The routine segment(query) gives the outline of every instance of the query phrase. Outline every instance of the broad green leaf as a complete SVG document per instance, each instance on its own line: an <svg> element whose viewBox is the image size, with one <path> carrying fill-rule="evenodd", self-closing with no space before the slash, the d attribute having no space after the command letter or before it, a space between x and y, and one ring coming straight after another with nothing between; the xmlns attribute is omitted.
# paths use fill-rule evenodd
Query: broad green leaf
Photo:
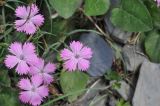
<svg viewBox="0 0 160 106"><path fill-rule="evenodd" d="M128 103L130 102L126 102L122 99L121 98L118 102L117 100L116 106L132 106Z"/></svg>
<svg viewBox="0 0 160 106"><path fill-rule="evenodd" d="M85 14L89 16L93 16L102 15L106 13L109 8L110 4L110 1L108 0L85 0L84 8Z"/></svg>
<svg viewBox="0 0 160 106"><path fill-rule="evenodd" d="M154 31L152 32L150 32L145 41L145 51L149 57L151 61L158 63L160 63L160 34L158 32Z"/></svg>
<svg viewBox="0 0 160 106"><path fill-rule="evenodd" d="M0 85L8 86L9 87L11 82L9 76L8 75L8 71L6 70L0 70Z"/></svg>
<svg viewBox="0 0 160 106"><path fill-rule="evenodd" d="M74 93L74 94L69 96L68 99L69 102L71 102L77 99L78 96L82 93L83 93L82 90L85 89L88 79L88 75L85 74L85 73L77 71L73 72L65 72L67 71L63 72L65 71L61 72L60 78L60 82L62 89L64 93L65 94Z"/></svg>
<svg viewBox="0 0 160 106"><path fill-rule="evenodd" d="M80 5L82 2L82 0L49 0L50 3L53 7L58 13L59 15L65 18L68 18L72 16L76 10Z"/></svg>
<svg viewBox="0 0 160 106"><path fill-rule="evenodd" d="M145 0L145 2L144 2L146 5L152 17L152 18L154 25L154 26L159 27L160 27L160 17L159 19L160 15L160 10L158 6L157 8L157 5L155 1L153 0Z"/></svg>
<svg viewBox="0 0 160 106"><path fill-rule="evenodd" d="M122 8L116 8L112 10L111 20L114 25L121 28L122 29L126 31L133 32L139 32L148 31L152 29L153 28L152 21L151 17L147 9L143 3L141 1L137 0L122 0L121 7Z"/></svg>

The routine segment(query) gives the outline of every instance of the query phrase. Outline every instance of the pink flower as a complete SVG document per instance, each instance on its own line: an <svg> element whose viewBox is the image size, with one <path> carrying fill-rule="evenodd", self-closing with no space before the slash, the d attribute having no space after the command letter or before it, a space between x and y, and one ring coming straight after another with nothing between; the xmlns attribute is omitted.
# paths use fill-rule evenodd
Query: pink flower
<svg viewBox="0 0 160 106"><path fill-rule="evenodd" d="M41 86L42 82L41 78L37 77L32 77L31 80L27 79L21 79L18 84L19 88L23 90L20 92L19 99L24 103L29 103L34 106L40 105L43 100L44 97L48 96L48 91L49 91L47 87L43 85L42 84Z"/></svg>
<svg viewBox="0 0 160 106"><path fill-rule="evenodd" d="M37 55L35 53L35 46L31 43L24 43L23 47L22 44L17 42L15 42L11 44L9 48L9 53L10 51L11 55L7 55L4 62L7 67L10 68L10 69L15 67L16 65L16 72L21 75L22 74L27 74L30 69L30 67L29 66L36 63L38 58L37 59Z"/></svg>
<svg viewBox="0 0 160 106"><path fill-rule="evenodd" d="M18 6L15 12L17 13L15 14L19 19L15 21L15 26L17 31L21 32L25 32L27 34L34 34L39 27L44 23L44 17L40 14L38 14L39 10L37 6L34 4L30 5L32 6L26 6L28 7L22 6Z"/></svg>
<svg viewBox="0 0 160 106"><path fill-rule="evenodd" d="M157 3L158 8L160 5L160 0L155 0Z"/></svg>
<svg viewBox="0 0 160 106"><path fill-rule="evenodd" d="M91 48L85 46L81 43L78 41L75 41L71 42L69 47L71 48L67 49L66 48L62 50L60 55L62 59L62 60L66 61L64 63L64 68L69 71L74 71L78 69L78 70L85 71L89 68L90 64L90 63L89 59L90 60L92 56L92 52Z"/></svg>
<svg viewBox="0 0 160 106"><path fill-rule="evenodd" d="M37 63L37 64L31 66L30 69L30 74L33 76L38 76L43 80L44 84L50 84L53 80L53 78L51 74L53 74L55 72L56 68L55 64L49 63L45 65L44 60L40 59L39 60Z"/></svg>

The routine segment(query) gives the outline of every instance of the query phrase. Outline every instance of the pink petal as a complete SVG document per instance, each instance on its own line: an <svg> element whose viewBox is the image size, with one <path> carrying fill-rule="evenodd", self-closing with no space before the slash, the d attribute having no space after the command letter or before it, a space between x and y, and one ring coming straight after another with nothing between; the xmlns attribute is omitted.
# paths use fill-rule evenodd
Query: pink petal
<svg viewBox="0 0 160 106"><path fill-rule="evenodd" d="M25 23L24 31L28 34L34 34L35 33L37 29L35 25L30 21L29 21Z"/></svg>
<svg viewBox="0 0 160 106"><path fill-rule="evenodd" d="M42 15L38 14L38 15L32 17L31 20L35 26L40 27L44 22L44 17Z"/></svg>
<svg viewBox="0 0 160 106"><path fill-rule="evenodd" d="M42 83L42 78L41 77L36 75L37 76L32 76L31 81L32 83L35 87L39 87Z"/></svg>
<svg viewBox="0 0 160 106"><path fill-rule="evenodd" d="M24 103L28 103L30 100L32 96L31 92L29 91L22 91L24 92L20 92L19 99Z"/></svg>
<svg viewBox="0 0 160 106"><path fill-rule="evenodd" d="M66 49L65 49L61 51L60 55L63 60L67 60L72 58L74 55L70 50Z"/></svg>
<svg viewBox="0 0 160 106"><path fill-rule="evenodd" d="M16 63L17 65L19 60L16 56L8 55L7 55L5 59L5 61L4 61L6 66L11 69L12 68L16 66Z"/></svg>
<svg viewBox="0 0 160 106"><path fill-rule="evenodd" d="M35 52L35 45L34 47L33 43L26 42L28 43L24 43L23 48L23 54L26 55L34 54Z"/></svg>
<svg viewBox="0 0 160 106"><path fill-rule="evenodd" d="M30 17L32 17L36 15L39 11L38 7L34 4L32 4L32 5L27 7L27 12L29 13L30 12ZM31 9L31 13L30 10L30 8Z"/></svg>
<svg viewBox="0 0 160 106"><path fill-rule="evenodd" d="M91 48L85 47L83 47L80 52L80 55L82 58L89 59L92 57L92 52Z"/></svg>
<svg viewBox="0 0 160 106"><path fill-rule="evenodd" d="M19 88L23 89L24 90L31 90L32 88L32 87L31 83L29 79L21 79L18 84Z"/></svg>
<svg viewBox="0 0 160 106"><path fill-rule="evenodd" d="M39 60L36 54L32 54L30 55L26 55L25 57L25 61L30 65L36 65L37 64Z"/></svg>
<svg viewBox="0 0 160 106"><path fill-rule="evenodd" d="M22 60L18 63L18 64L16 68L16 72L21 75L23 74L27 74L28 73L30 69L26 62Z"/></svg>
<svg viewBox="0 0 160 106"><path fill-rule="evenodd" d="M16 20L15 23L15 27L17 31L24 32L25 30L25 26L26 20L24 19L20 19L22 20Z"/></svg>
<svg viewBox="0 0 160 106"><path fill-rule="evenodd" d="M43 79L45 84L49 84L53 81L53 77L51 75L44 73L43 74Z"/></svg>
<svg viewBox="0 0 160 106"><path fill-rule="evenodd" d="M56 69L56 68L55 64L49 63L44 67L44 72L47 73L54 73Z"/></svg>
<svg viewBox="0 0 160 106"><path fill-rule="evenodd" d="M28 15L26 9L26 7L24 6L18 6L15 11L17 17L21 18L25 18L26 19Z"/></svg>
<svg viewBox="0 0 160 106"><path fill-rule="evenodd" d="M17 56L20 56L22 53L22 44L17 42L15 42L11 44L9 48L9 51L13 54Z"/></svg>
<svg viewBox="0 0 160 106"><path fill-rule="evenodd" d="M85 71L89 68L90 64L90 62L88 60L84 59L79 59L78 64L78 69L84 71Z"/></svg>
<svg viewBox="0 0 160 106"><path fill-rule="evenodd" d="M64 68L69 71L75 71L77 67L77 61L78 63L77 59L69 59L71 60L67 60L64 64Z"/></svg>
<svg viewBox="0 0 160 106"><path fill-rule="evenodd" d="M40 70L40 69L35 66L31 66L30 69L29 74L33 76L34 75L39 74Z"/></svg>
<svg viewBox="0 0 160 106"><path fill-rule="evenodd" d="M45 97L48 96L49 92L48 88L46 86L42 86L38 88L37 87L37 92L41 97Z"/></svg>
<svg viewBox="0 0 160 106"><path fill-rule="evenodd" d="M76 54L77 53L79 53L83 46L84 45L80 42L78 41L74 41L70 43L70 47L72 51Z"/></svg>
<svg viewBox="0 0 160 106"><path fill-rule="evenodd" d="M32 96L31 100L29 101L31 105L32 104L34 106L40 105L42 101L42 97L39 95L37 94L39 93L34 93Z"/></svg>

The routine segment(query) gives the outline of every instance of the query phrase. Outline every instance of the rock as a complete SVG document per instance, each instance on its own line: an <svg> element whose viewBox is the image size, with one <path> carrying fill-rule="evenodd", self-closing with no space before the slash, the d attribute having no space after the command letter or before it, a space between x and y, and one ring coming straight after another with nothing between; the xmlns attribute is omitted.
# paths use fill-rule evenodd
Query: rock
<svg viewBox="0 0 160 106"><path fill-rule="evenodd" d="M127 32L120 29L121 28L116 27L111 23L110 19L112 8L117 7L119 5L120 1L121 0L111 0L111 7L105 18L105 24L106 24L105 28L108 33L109 31L109 33L113 39L114 39L118 42L121 43L125 43L123 44L127 43L127 42L132 34L131 32Z"/></svg>
<svg viewBox="0 0 160 106"><path fill-rule="evenodd" d="M116 101L115 97L111 96L109 98L108 105L106 106L116 106L117 100Z"/></svg>
<svg viewBox="0 0 160 106"><path fill-rule="evenodd" d="M129 84L128 84L124 81L119 81L119 82L121 85L119 89L116 89L118 93L122 96L125 101L126 99L126 101L131 99L133 93L133 89L131 88Z"/></svg>
<svg viewBox="0 0 160 106"><path fill-rule="evenodd" d="M148 61L144 61L141 67L140 72L139 78L138 81L135 92L134 97L132 102L133 106L160 106L160 64L158 64L152 63Z"/></svg>
<svg viewBox="0 0 160 106"><path fill-rule="evenodd" d="M105 106L105 105L107 101L107 95L108 97L107 93L102 95L101 96L100 92L106 89L102 89L106 87L106 84L100 79L99 79L97 80L88 88L91 88L87 90L85 94L76 101L73 103L65 105L68 106L91 106L89 105L94 106ZM98 104L100 105L97 105Z"/></svg>
<svg viewBox="0 0 160 106"><path fill-rule="evenodd" d="M114 56L113 53L113 51L107 42L104 41L106 40L104 40L98 35L94 33L87 33L82 35L81 34L80 41L82 42L89 47L91 47L93 51L93 56L91 60L91 64L89 70L86 72L90 75L95 77L98 76L103 76L106 72L106 71L110 69L112 65Z"/></svg>
<svg viewBox="0 0 160 106"><path fill-rule="evenodd" d="M125 66L127 71L135 71L143 62L146 58L141 54L143 54L139 46L137 45L132 46L134 45L127 45L123 47L122 51L122 55L124 60Z"/></svg>

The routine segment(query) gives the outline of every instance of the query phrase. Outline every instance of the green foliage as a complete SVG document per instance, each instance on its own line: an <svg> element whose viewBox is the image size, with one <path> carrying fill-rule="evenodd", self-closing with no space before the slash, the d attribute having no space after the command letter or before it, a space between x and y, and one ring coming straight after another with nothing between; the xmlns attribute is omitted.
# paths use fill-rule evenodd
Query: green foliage
<svg viewBox="0 0 160 106"><path fill-rule="evenodd" d="M160 34L156 31L151 31L148 35L145 41L145 50L151 61L155 62L160 63Z"/></svg>
<svg viewBox="0 0 160 106"><path fill-rule="evenodd" d="M143 3L139 0L122 0L121 6L120 8L116 8L112 10L112 13L111 20L114 25L117 26L126 31L135 32L139 32L148 31L152 29L153 28L152 21L151 17L147 9Z"/></svg>
<svg viewBox="0 0 160 106"><path fill-rule="evenodd" d="M102 14L106 13L109 8L110 4L110 1L108 0L85 0L84 9L86 15L91 16L104 15Z"/></svg>
<svg viewBox="0 0 160 106"><path fill-rule="evenodd" d="M106 79L109 80L114 80L118 81L122 80L121 76L116 72L111 70L110 72L109 70L105 76Z"/></svg>
<svg viewBox="0 0 160 106"><path fill-rule="evenodd" d="M73 72L62 71L60 77L60 84L64 93L64 94L75 93L72 95L68 96L68 101L71 102L77 99L78 96L83 93L82 90L84 90L86 86L88 79L88 75L85 74L85 73L77 71Z"/></svg>
<svg viewBox="0 0 160 106"><path fill-rule="evenodd" d="M122 99L120 99L116 104L116 106L132 106L128 103L130 102L126 102Z"/></svg>
<svg viewBox="0 0 160 106"><path fill-rule="evenodd" d="M4 87L0 87L0 106L22 106L24 105L20 105L18 98L18 92L15 90L10 88Z"/></svg>
<svg viewBox="0 0 160 106"><path fill-rule="evenodd" d="M49 0L51 5L52 5L53 8L57 11L59 15L65 18L68 18L72 16L76 10L80 5L82 2L81 0Z"/></svg>
<svg viewBox="0 0 160 106"><path fill-rule="evenodd" d="M8 75L8 71L6 70L0 70L0 85L7 86L9 87L11 83L10 78Z"/></svg>

